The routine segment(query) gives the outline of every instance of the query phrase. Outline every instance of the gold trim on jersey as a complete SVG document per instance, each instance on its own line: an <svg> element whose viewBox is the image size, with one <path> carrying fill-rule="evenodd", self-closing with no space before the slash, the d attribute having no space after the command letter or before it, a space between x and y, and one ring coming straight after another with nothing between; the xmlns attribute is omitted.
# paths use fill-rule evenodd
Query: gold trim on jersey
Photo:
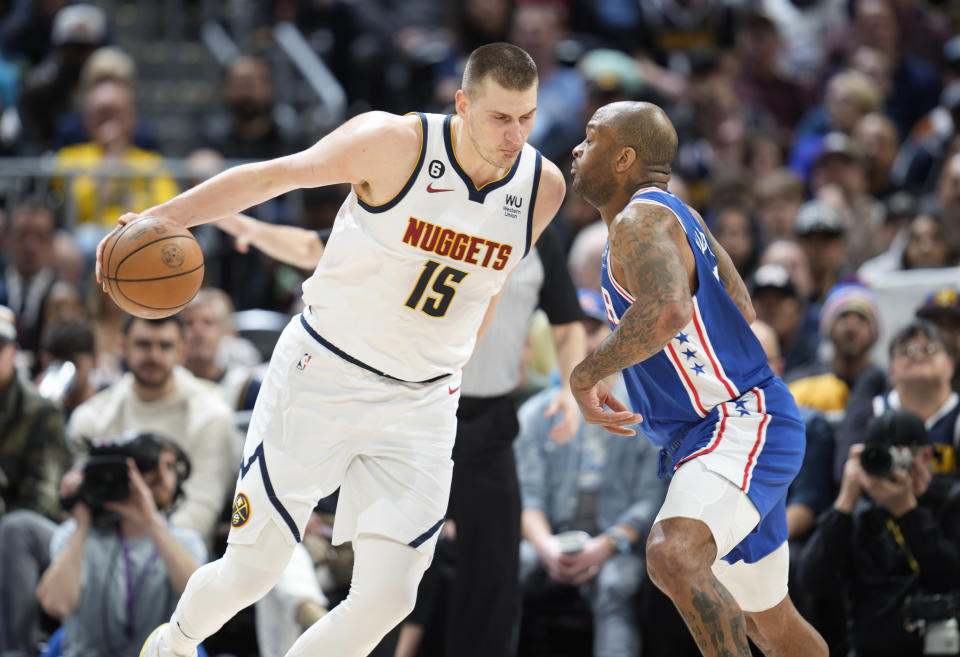
<svg viewBox="0 0 960 657"><path fill-rule="evenodd" d="M408 192L414 176L418 174L422 166L425 156L427 145L426 143L425 132L426 117L417 112L408 112L402 116L409 116L414 115L418 117L417 125L420 136L420 151L416 163L399 191L392 197L383 203L377 204L370 203L360 198L359 193L357 196L358 200L364 208L374 210L381 209L393 203L401 196Z"/></svg>
<svg viewBox="0 0 960 657"><path fill-rule="evenodd" d="M479 192L483 191L484 188L501 181L508 177L516 165L516 160L500 178L490 181L479 187L477 187L475 182L467 175L475 191ZM452 119L450 122L450 149L458 167L465 173L466 173L456 154L455 137Z"/></svg>

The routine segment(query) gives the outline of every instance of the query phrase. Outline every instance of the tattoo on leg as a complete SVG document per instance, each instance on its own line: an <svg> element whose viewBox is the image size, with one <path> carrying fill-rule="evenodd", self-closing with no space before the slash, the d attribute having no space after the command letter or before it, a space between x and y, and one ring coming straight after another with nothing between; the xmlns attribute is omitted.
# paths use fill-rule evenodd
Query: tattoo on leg
<svg viewBox="0 0 960 657"><path fill-rule="evenodd" d="M685 611L683 615L691 633L704 655L714 655L718 657L750 657L750 651L745 638L746 634L742 616L734 611L736 607L734 602L724 590L715 584L712 591L701 590L696 587L691 587L691 604L696 613ZM732 646L728 644L723 627L724 617L728 615Z"/></svg>

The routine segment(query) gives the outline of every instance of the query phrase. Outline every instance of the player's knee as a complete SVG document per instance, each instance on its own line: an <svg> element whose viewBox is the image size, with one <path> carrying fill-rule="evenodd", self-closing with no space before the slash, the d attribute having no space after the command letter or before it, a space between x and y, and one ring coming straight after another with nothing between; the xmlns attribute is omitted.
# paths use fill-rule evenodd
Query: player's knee
<svg viewBox="0 0 960 657"><path fill-rule="evenodd" d="M658 524L651 534L646 547L647 568L651 580L662 590L667 593L682 587L694 577L709 569L716 552L708 529L704 526L706 534L691 526L677 526L671 521L684 519L670 519Z"/></svg>
<svg viewBox="0 0 960 657"><path fill-rule="evenodd" d="M283 572L289 560L289 554L271 554L269 558L264 558L261 552L249 546L229 544L224 556L219 560L219 568L216 574L227 586L237 599L249 604L259 599L273 587Z"/></svg>

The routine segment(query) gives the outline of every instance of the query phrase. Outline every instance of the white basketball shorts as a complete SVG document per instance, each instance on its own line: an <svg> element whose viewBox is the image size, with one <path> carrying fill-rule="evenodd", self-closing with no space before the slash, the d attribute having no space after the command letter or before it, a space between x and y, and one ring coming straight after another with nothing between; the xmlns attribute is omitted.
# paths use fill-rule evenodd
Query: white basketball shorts
<svg viewBox="0 0 960 657"><path fill-rule="evenodd" d="M731 564L722 558L751 533L760 521L760 514L748 496L726 478L707 468L698 457L683 464L673 476L663 505L654 523L673 517L682 517L700 520L708 526L717 546L717 557L712 567L713 574L728 589L743 611L756 612L767 610L779 604L787 595L789 562L788 545L786 541L758 561L750 563L741 560Z"/></svg>
<svg viewBox="0 0 960 657"><path fill-rule="evenodd" d="M255 544L266 523L274 523L291 542L298 541L318 500L340 489L333 534L334 544L354 540L360 533L387 537L424 551L432 551L447 508L452 470L451 453L456 431L456 411L459 398L460 372L428 384L402 383L373 373L343 359L310 337L299 316L293 318L279 339L253 411L243 451L228 542L247 545ZM335 345L335 336L322 336Z"/></svg>

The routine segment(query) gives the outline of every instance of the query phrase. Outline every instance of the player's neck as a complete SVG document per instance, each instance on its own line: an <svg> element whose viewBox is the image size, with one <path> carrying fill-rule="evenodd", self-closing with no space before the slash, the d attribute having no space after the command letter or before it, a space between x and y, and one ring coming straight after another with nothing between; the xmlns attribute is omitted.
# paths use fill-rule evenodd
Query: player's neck
<svg viewBox="0 0 960 657"><path fill-rule="evenodd" d="M506 175L509 169L500 167L486 160L478 151L473 141L467 133L463 120L458 115L453 118L453 145L456 158L461 168L473 182L475 187L479 188Z"/></svg>
<svg viewBox="0 0 960 657"><path fill-rule="evenodd" d="M649 188L656 188L666 192L668 177L662 177L658 174L652 174L651 178L640 182L632 181L626 181L616 193L612 194L609 200L599 209L602 219L608 227L615 218L627 205L636 193Z"/></svg>

